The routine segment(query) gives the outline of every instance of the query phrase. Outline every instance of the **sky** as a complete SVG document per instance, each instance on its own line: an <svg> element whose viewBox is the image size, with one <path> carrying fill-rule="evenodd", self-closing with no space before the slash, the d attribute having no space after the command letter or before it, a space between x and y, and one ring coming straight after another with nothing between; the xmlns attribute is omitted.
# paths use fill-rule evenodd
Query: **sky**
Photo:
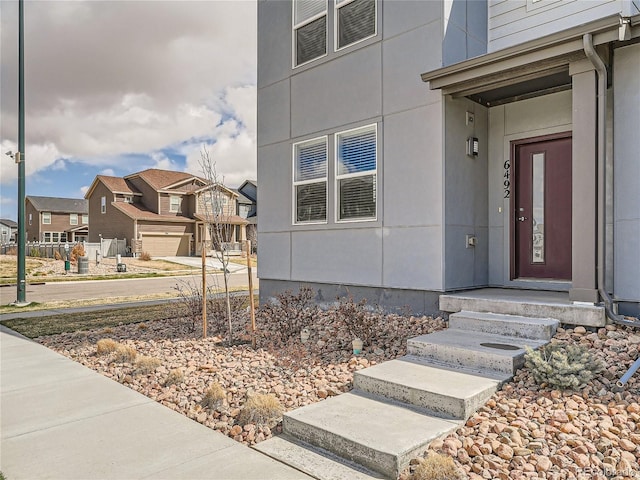
<svg viewBox="0 0 640 480"><path fill-rule="evenodd" d="M256 2L246 0L160 1L24 0L26 195L82 198L97 174L122 176L149 168L159 168L202 174L199 161L202 148L206 148L214 160L218 176L230 187L238 187L245 179L256 179ZM0 0L0 142L0 218L17 219L17 164L3 153L17 150L18 110L18 1Z"/></svg>

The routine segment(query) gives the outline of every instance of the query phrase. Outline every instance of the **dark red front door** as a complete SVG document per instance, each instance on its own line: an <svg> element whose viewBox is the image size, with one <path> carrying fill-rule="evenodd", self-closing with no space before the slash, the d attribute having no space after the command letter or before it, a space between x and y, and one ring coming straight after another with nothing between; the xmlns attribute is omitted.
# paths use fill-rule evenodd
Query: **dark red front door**
<svg viewBox="0 0 640 480"><path fill-rule="evenodd" d="M571 137L534 139L512 144L514 188L512 219L513 233L512 278L528 278L562 280L571 280L571 212L572 146Z"/></svg>

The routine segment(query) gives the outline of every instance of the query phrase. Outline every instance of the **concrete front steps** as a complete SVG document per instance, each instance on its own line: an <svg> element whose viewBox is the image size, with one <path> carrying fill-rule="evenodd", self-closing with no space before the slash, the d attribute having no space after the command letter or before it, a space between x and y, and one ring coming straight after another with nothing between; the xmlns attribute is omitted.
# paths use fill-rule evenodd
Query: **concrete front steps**
<svg viewBox="0 0 640 480"><path fill-rule="evenodd" d="M439 300L440 310L453 313L462 311L487 312L534 318L550 318L558 320L561 324L578 325L589 327L602 327L606 325L606 317L604 307L592 304L577 304L570 302L568 292L559 292L493 288L482 288L479 289L440 295Z"/></svg>
<svg viewBox="0 0 640 480"><path fill-rule="evenodd" d="M353 391L284 414L283 427L284 434L256 445L256 449L321 480L384 478L395 479L414 457L426 449L429 443L462 425L522 364L526 346L537 348L549 341L559 322L546 318L528 318L505 315L476 314L466 311L451 316L449 329L409 340L407 356L354 372Z"/></svg>

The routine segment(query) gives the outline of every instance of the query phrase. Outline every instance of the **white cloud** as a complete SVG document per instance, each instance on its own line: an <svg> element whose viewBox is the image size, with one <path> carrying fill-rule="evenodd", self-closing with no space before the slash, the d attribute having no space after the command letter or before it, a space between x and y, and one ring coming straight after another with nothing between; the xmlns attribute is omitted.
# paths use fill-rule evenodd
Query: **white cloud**
<svg viewBox="0 0 640 480"><path fill-rule="evenodd" d="M87 192L89 190L90 186L83 186L80 188L80 192L83 197Z"/></svg>
<svg viewBox="0 0 640 480"><path fill-rule="evenodd" d="M130 154L150 155L157 168L177 168L175 162L165 156L153 157L153 152L217 138L216 154L230 177L255 176L256 1L235 0L196 2L25 2L25 36L29 39L25 62L28 175L51 166L57 168L68 162L103 167L132 168L125 155ZM17 113L16 2L0 2L2 82L1 103L3 120L0 135L3 148L16 138ZM10 162L2 162L2 183L13 181L18 172ZM237 121L226 119L230 111Z"/></svg>
<svg viewBox="0 0 640 480"><path fill-rule="evenodd" d="M30 145L29 148L25 148L26 152L25 159L25 175L28 176L47 168L55 166L57 160L65 155L61 154L53 143ZM17 181L18 175L18 165L5 156L0 163L0 173L2 184L8 184ZM3 140L1 146L1 150L3 153L10 150L13 152L17 151L17 146L14 142Z"/></svg>
<svg viewBox="0 0 640 480"><path fill-rule="evenodd" d="M114 170L110 168L107 168L102 170L98 173L101 175L110 176L115 176L115 174Z"/></svg>

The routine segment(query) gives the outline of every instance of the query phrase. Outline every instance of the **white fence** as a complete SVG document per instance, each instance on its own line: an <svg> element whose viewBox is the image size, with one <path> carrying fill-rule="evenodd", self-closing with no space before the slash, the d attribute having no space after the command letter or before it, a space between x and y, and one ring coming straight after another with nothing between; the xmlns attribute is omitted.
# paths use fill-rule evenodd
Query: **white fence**
<svg viewBox="0 0 640 480"><path fill-rule="evenodd" d="M129 254L125 239L101 239L101 242L90 243L88 242L81 242L85 251L85 255L91 259L95 259L98 251L102 257L115 257L119 254L125 256ZM56 251L64 259L66 255L66 251L65 247L68 246L70 252L76 244L72 243L49 243L27 242L25 252L26 256L48 258L55 258ZM17 244L4 244L0 246L0 253L13 255L17 254Z"/></svg>

